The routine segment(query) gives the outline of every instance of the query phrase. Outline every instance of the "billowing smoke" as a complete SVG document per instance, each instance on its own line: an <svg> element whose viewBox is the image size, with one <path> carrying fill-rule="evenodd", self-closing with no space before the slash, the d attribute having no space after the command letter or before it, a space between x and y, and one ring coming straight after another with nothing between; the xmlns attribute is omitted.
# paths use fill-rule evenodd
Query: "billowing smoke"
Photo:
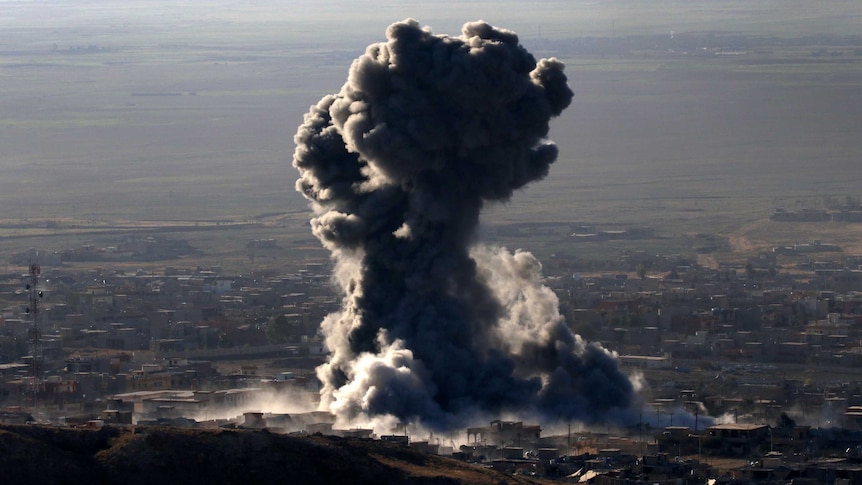
<svg viewBox="0 0 862 485"><path fill-rule="evenodd" d="M540 263L528 252L485 248L474 241L480 210L486 201L508 201L514 190L546 176L559 151L547 138L550 120L569 105L572 95L560 60L536 59L521 46L515 33L480 22L465 23L460 37L435 35L412 19L390 25L386 42L372 45L351 66L347 82L338 94L326 96L308 113L295 138L294 166L301 172L296 189L313 202L312 231L334 255L337 279L345 294L341 311L328 316L322 324L331 358L317 370L323 384L322 405L342 418L392 417L438 430L463 424L473 417L507 413L588 422L625 412L634 400L634 384L618 369L615 356L597 344L586 343L563 324L555 294L542 284Z"/></svg>

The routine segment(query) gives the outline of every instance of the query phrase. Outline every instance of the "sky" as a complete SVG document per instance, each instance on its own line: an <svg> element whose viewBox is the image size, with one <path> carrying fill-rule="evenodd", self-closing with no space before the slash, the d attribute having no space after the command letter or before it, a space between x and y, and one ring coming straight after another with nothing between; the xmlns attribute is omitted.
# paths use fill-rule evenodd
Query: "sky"
<svg viewBox="0 0 862 485"><path fill-rule="evenodd" d="M839 168L857 155L856 134L844 128L859 101L851 80L855 71L810 71L798 86L777 78L797 67L748 67L724 79L686 61L663 63L647 59L597 59L571 55L571 39L716 32L795 37L811 34L855 34L862 17L862 3L844 0L814 2L795 0L713 0L492 2L486 1L433 2L309 1L182 1L178 2L86 0L0 1L0 73L7 91L0 102L0 138L5 150L0 165L8 170L0 191L25 212L30 196L16 193L24 180L43 193L65 191L73 180L82 180L80 189L105 201L124 193L140 206L170 200L189 207L204 204L214 193L200 193L194 179L203 178L190 161L208 161L207 176L233 178L234 187L261 179L259 210L267 213L266 204L302 207L304 202L288 190L296 173L290 170L291 137L310 104L344 84L350 64L371 43L382 41L388 24L411 16L440 34L458 35L463 22L480 19L518 33L521 43L539 57L563 56L575 95L573 106L551 125L562 152L546 184L522 193L531 203L508 208L514 212L542 206L541 197L557 197L567 186L580 189L570 202L581 210L597 199L660 197L668 191L662 181L716 180L718 189L726 193L741 165L765 182L775 171L767 158L786 161L797 176L783 185L796 188L813 179L803 195L824 194L831 182L824 174L799 172L814 161ZM177 99L185 111L160 99L128 99L132 90L197 92L197 100ZM109 49L98 57L61 57L51 52L91 46ZM60 202L47 202L42 214L85 205L73 193ZM137 184L151 181L166 189L153 199L132 195ZM622 176L638 186L621 191L596 187L618 187ZM826 153L812 143L826 139L832 143ZM36 161L51 170L30 170ZM223 196L227 183L216 192Z"/></svg>

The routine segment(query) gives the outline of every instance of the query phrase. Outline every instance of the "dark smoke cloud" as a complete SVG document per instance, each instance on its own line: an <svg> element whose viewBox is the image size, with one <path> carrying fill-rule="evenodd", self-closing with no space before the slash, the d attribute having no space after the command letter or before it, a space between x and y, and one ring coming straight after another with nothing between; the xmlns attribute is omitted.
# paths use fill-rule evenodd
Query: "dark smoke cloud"
<svg viewBox="0 0 862 485"><path fill-rule="evenodd" d="M437 36L411 19L389 26L386 42L372 45L352 64L347 82L338 94L327 96L311 109L297 133L294 165L301 173L296 188L313 202L312 232L334 253L337 279L344 292L343 308L321 323L332 358L317 370L323 384L322 403L345 418L389 416L439 429L464 423L470 416L492 413L530 413L552 419L597 420L628 409L634 398L633 384L618 368L612 353L569 332L558 311L556 295L542 284L539 262L529 253L483 248L473 240L484 202L507 200L517 188L546 176L559 151L547 138L550 120L569 105L572 95L560 60L537 60L521 46L515 33L480 22L465 23L460 37Z"/></svg>

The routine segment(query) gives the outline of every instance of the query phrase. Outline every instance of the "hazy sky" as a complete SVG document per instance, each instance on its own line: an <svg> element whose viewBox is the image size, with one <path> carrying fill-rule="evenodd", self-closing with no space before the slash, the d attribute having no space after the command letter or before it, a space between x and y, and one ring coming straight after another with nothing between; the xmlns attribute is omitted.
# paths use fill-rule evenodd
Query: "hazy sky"
<svg viewBox="0 0 862 485"><path fill-rule="evenodd" d="M845 62L841 72L813 66L787 84L794 67L741 65L723 78L686 62L630 58L601 59L572 55L567 43L576 38L715 31L796 37L812 33L857 33L862 16L862 1L745 0L495 1L183 1L177 2L88 0L0 1L0 77L4 79L0 108L1 168L0 197L26 210L31 192L67 194L60 202L41 200L44 215L64 210L84 196L108 202L120 194L142 206L172 200L175 207L200 204L214 194L239 194L253 180L258 185L255 206L266 212L288 204L304 204L290 188L297 174L289 166L293 135L309 105L325 94L339 91L352 61L371 43L383 41L388 24L411 16L440 34L457 35L463 22L480 19L517 32L523 44L536 55L566 57L567 71L576 94L572 108L552 124L552 133L562 152L549 180L526 191L524 196L540 198L550 189L578 188L570 197L585 197L576 208L602 197L663 197L668 180L716 179L714 190L729 193L735 184L725 183L742 167L772 181L773 167L760 162L769 157L789 163L788 175L815 161L828 169L816 174L806 189L819 194L834 180L849 183L847 177L829 177L829 169L859 158L858 134L850 127L860 101L855 89L855 63ZM140 92L196 92L196 98L129 97ZM73 49L93 46L99 55L62 56ZM628 189L620 193L594 187L618 183L625 177ZM798 186L811 180L803 174L776 187ZM152 195L139 188L153 183L163 192ZM205 174L189 168L207 162ZM817 142L829 138L829 151ZM23 186L37 188L20 195Z"/></svg>
<svg viewBox="0 0 862 485"><path fill-rule="evenodd" d="M815 31L822 33L856 33L862 15L862 3L852 0L829 0L814 2L806 0L657 0L653 1L631 0L603 1L576 0L531 2L515 1L370 1L366 0L336 1L299 0L283 1L188 1L170 2L131 0L120 3L110 0L57 0L51 1L1 0L0 27L5 31L26 27L44 27L67 29L84 26L116 29L125 26L150 26L154 28L180 28L207 25L216 28L225 21L256 23L282 23L326 35L344 38L378 32L391 22L408 17L415 18L441 32L457 34L462 23L468 20L482 19L494 24L505 25L525 36L539 35L550 36L632 34L700 30L776 33Z"/></svg>

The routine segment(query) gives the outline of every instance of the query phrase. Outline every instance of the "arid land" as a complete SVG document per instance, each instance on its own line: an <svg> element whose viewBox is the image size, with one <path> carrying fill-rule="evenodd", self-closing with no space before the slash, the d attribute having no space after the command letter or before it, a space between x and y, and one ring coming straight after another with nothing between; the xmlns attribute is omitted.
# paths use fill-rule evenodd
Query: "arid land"
<svg viewBox="0 0 862 485"><path fill-rule="evenodd" d="M576 96L572 106L553 124L551 136L560 146L560 157L547 179L525 189L507 203L490 203L483 217L483 235L492 243L532 250L543 259L562 257L592 261L615 260L622 251L680 252L711 265L737 261L775 246L819 240L840 245L846 253L860 253L862 223L778 223L768 220L775 209L822 209L826 200L858 197L858 159L862 151L856 116L862 106L862 93L856 80L862 65L862 38L847 35L784 37L705 32L591 38L572 34L553 38L524 37L523 42L539 55L554 55L565 60ZM292 136L307 106L342 83L350 61L362 49L342 50L290 42L274 27L270 43L257 36L245 45L225 46L205 37L193 43L175 31L170 43L153 34L127 32L117 41L88 44L45 42L33 26L29 41L14 51L1 52L3 153L0 201L6 209L0 221L0 253L5 257L30 247L50 252L127 233L172 233L202 250L199 264L248 265L251 269L290 263L295 257L326 258L307 228L308 207L293 189ZM651 228L652 236L635 240L572 244L571 233L579 226L603 230ZM244 244L257 238L276 238L283 252L251 258ZM496 229L522 225L517 232ZM163 261L163 265L184 264L189 261Z"/></svg>

